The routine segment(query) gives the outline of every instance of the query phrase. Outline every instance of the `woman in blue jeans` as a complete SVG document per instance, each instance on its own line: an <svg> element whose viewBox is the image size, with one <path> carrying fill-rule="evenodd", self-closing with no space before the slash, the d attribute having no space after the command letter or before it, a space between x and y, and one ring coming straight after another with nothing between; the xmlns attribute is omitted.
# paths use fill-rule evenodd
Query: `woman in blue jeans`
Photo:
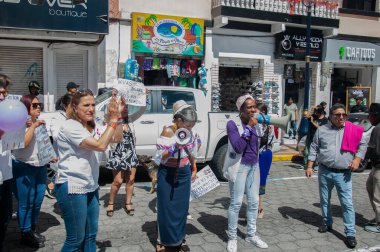
<svg viewBox="0 0 380 252"><path fill-rule="evenodd" d="M70 108L67 112L68 119L61 128L57 138L59 159L56 177L56 197L60 206L65 224L66 232L66 239L61 251L78 251L89 252L96 251L96 237L98 229L99 203L98 187L99 167L98 159L96 156L96 151L105 151L108 145L111 141L120 142L122 139L122 128L118 121L121 116L121 112L125 105L123 101L117 102L115 98L112 98L108 106L108 116L109 120L106 129L99 139L95 139L95 124L94 120L95 114L95 98L90 90L83 91L79 91L73 95Z"/></svg>
<svg viewBox="0 0 380 252"><path fill-rule="evenodd" d="M36 228L38 217L44 196L47 174L47 169L46 164L40 164L37 154L38 150L38 144L36 140L36 129L46 122L37 119L41 111L42 105L34 95L24 95L21 99L21 101L26 107L29 113L30 118L27 122L27 127L25 135L25 147L22 149L14 150L13 155L15 158L12 163L13 169L13 175L15 183L15 194L18 201L18 222L21 233L21 243L30 247L37 248L45 247L44 246L45 237L42 235L36 232ZM52 162L56 162L55 158Z"/></svg>
<svg viewBox="0 0 380 252"><path fill-rule="evenodd" d="M224 174L229 181L230 197L230 205L228 211L228 239L227 250L230 252L237 252L237 228L239 213L243 200L244 192L246 192L247 198L247 235L245 241L260 248L268 248L268 246L260 237L256 235L256 222L258 211L259 190L260 182L260 172L258 162L258 152L259 148L258 143L259 137L263 134L258 126L258 122L255 116L256 110L254 98L249 94L239 97L236 103L237 107L240 112L241 123L237 124L231 120L227 123L228 147L224 168Z"/></svg>

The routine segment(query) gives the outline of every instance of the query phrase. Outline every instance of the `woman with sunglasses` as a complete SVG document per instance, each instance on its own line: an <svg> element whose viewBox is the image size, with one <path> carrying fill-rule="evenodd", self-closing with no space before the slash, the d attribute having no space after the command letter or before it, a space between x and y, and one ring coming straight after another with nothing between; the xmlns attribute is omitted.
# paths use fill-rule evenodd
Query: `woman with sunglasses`
<svg viewBox="0 0 380 252"><path fill-rule="evenodd" d="M35 95L23 95L20 101L26 106L30 117L27 122L27 127L25 135L25 147L22 149L13 150L14 159L12 163L13 169L13 173L15 184L15 194L18 201L18 222L21 233L21 243L30 247L36 248L40 248L45 246L44 242L46 237L36 232L36 226L41 206L43 201L47 176L47 168L46 164L40 164L38 156L38 145L36 139L36 129L46 123L38 118L41 112L42 105ZM56 157L50 162L57 162Z"/></svg>
<svg viewBox="0 0 380 252"><path fill-rule="evenodd" d="M118 122L122 111L125 105L123 101L117 102L115 98L112 98L108 106L108 116L109 120L106 129L98 140L95 137L95 100L93 94L89 89L83 91L79 91L73 95L71 106L67 112L68 119L61 128L58 134L58 152L59 156L58 169L56 177L56 194L57 200L62 212L66 230L66 239L61 251L75 251L80 250L84 252L89 252L96 251L96 237L98 229L99 205L98 185L99 169L99 163L96 152L104 152L111 141L118 142L122 141L122 127Z"/></svg>

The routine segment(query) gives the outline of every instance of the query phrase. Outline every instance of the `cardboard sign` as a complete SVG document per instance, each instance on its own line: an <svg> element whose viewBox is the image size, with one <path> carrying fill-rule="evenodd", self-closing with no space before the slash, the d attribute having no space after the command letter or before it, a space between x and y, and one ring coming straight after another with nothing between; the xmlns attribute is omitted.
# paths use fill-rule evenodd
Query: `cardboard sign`
<svg viewBox="0 0 380 252"><path fill-rule="evenodd" d="M118 79L117 84L114 85L113 88L117 89L119 93L118 92L119 95L124 97L126 101L127 104L138 106L146 106L146 91L145 87L143 83L125 79Z"/></svg>
<svg viewBox="0 0 380 252"><path fill-rule="evenodd" d="M35 129L35 135L37 143L38 148L38 152L37 155L41 166L44 165L48 164L51 160L52 159L57 157L57 154L56 154L52 144L51 143L50 138L48 134L47 129L45 125L41 125Z"/></svg>
<svg viewBox="0 0 380 252"><path fill-rule="evenodd" d="M0 143L1 141L0 148L0 153L10 150L12 150L24 148L25 134L26 127L25 126L21 128L13 131L7 132L5 132L1 138Z"/></svg>
<svg viewBox="0 0 380 252"><path fill-rule="evenodd" d="M213 172L209 166L206 166L201 170L197 172L197 178L191 185L190 202L191 200L199 198L217 187L221 184L220 183Z"/></svg>

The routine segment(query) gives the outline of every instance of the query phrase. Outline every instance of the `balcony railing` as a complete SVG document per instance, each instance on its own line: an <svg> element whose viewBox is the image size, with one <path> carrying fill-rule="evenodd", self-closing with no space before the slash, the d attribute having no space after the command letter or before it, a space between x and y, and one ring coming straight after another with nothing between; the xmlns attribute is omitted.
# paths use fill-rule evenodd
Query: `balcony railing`
<svg viewBox="0 0 380 252"><path fill-rule="evenodd" d="M286 13L290 15L307 15L307 6L302 2L308 2L301 0L212 0L212 8L216 8L221 6L225 6L241 8L258 10L271 12ZM313 17L317 17L333 19L338 19L339 7L339 0L315 0L311 7L311 12Z"/></svg>

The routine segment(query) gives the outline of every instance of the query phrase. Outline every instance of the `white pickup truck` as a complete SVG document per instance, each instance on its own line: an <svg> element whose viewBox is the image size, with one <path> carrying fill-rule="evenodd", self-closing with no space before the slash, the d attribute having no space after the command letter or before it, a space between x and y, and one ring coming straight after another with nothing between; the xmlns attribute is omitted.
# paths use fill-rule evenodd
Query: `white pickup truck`
<svg viewBox="0 0 380 252"><path fill-rule="evenodd" d="M149 93L148 96L148 104L143 114L133 122L135 130L137 155L143 155L154 156L156 149L156 140L162 131L163 127L171 124L173 118L172 111L172 107L175 102L179 100L184 100L196 109L198 116L198 122L195 127L196 132L198 132L202 142L201 148L198 152L197 162L200 163L211 161L211 166L219 179L224 180L222 171L224 160L227 150L227 146L228 140L226 132L226 125L229 120L234 120L239 126L240 122L237 112L211 112L205 96L203 92L196 89L179 87L163 86L148 86ZM111 97L111 92L107 92L95 98L97 105L96 110L105 111L104 101ZM42 113L41 119L45 119L48 127L49 121L58 112ZM129 106L129 114L134 113L142 107Z"/></svg>

